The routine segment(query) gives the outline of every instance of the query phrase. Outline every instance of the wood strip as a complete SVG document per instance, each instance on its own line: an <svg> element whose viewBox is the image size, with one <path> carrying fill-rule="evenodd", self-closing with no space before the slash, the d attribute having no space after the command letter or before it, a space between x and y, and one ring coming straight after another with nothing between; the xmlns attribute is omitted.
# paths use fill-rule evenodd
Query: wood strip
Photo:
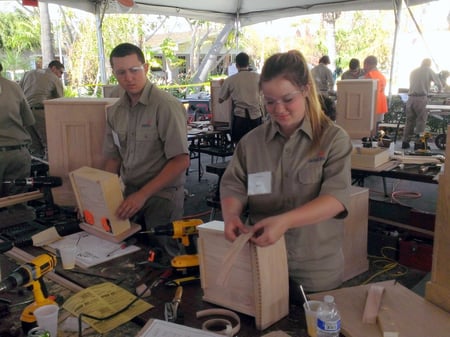
<svg viewBox="0 0 450 337"><path fill-rule="evenodd" d="M29 192L28 192L9 196L1 198L0 199L0 208L2 207L6 207L20 203L43 198L44 196L45 195L38 190L35 191Z"/></svg>
<svg viewBox="0 0 450 337"><path fill-rule="evenodd" d="M434 231L428 230L413 226L394 221L374 216L368 216L369 220L371 220L391 225L397 227L410 230L413 231L428 235L432 237L434 236Z"/></svg>
<svg viewBox="0 0 450 337"><path fill-rule="evenodd" d="M362 319L363 323L367 323L372 324L376 323L379 309L381 304L382 297L384 290L384 286L375 285L371 285L369 289L366 301Z"/></svg>
<svg viewBox="0 0 450 337"><path fill-rule="evenodd" d="M229 279L231 269L239 253L248 241L253 235L253 232L250 231L249 233L239 235L237 239L235 240L225 256L222 261L222 267L218 275L216 283L221 286L226 286Z"/></svg>
<svg viewBox="0 0 450 337"><path fill-rule="evenodd" d="M382 337L398 337L399 335L398 329L396 325L390 310L387 306L382 306L379 311L377 318L377 322L380 329L382 333Z"/></svg>

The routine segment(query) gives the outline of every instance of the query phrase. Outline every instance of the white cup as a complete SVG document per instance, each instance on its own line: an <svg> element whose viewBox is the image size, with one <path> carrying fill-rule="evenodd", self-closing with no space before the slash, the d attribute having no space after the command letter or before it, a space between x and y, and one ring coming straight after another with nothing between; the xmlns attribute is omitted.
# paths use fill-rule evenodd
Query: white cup
<svg viewBox="0 0 450 337"><path fill-rule="evenodd" d="M309 305L309 309L308 309L306 301L303 305L303 309L304 308L307 326L307 332L310 337L317 337L317 332L316 328L317 324L317 311L319 307L322 302L320 301L312 300L307 301Z"/></svg>
<svg viewBox="0 0 450 337"><path fill-rule="evenodd" d="M37 321L37 325L41 328L45 329L49 332L51 337L57 337L58 325L58 315L59 309L58 305L54 304L45 305L40 307L34 310L34 315Z"/></svg>
<svg viewBox="0 0 450 337"><path fill-rule="evenodd" d="M59 253L62 261L62 265L64 269L73 269L75 266L76 257L77 249L76 245L68 245L60 248L59 249Z"/></svg>

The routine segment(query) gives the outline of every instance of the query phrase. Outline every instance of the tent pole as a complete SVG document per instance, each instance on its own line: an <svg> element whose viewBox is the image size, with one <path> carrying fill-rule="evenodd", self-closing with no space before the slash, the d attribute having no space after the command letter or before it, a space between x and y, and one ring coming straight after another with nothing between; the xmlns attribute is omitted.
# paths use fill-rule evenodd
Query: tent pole
<svg viewBox="0 0 450 337"><path fill-rule="evenodd" d="M392 85L394 73L395 58L397 45L398 35L400 27L400 23L402 4L403 0L393 0L393 4L395 17L395 30L393 44L391 60L390 76L389 85L389 89L388 98L389 106L388 111L392 104Z"/></svg>
<svg viewBox="0 0 450 337"><path fill-rule="evenodd" d="M97 2L96 6L95 15L96 25L97 43L98 49L99 67L100 75L102 84L107 84L106 67L105 62L104 43L102 33L102 28L103 16L104 15L100 16L100 6Z"/></svg>

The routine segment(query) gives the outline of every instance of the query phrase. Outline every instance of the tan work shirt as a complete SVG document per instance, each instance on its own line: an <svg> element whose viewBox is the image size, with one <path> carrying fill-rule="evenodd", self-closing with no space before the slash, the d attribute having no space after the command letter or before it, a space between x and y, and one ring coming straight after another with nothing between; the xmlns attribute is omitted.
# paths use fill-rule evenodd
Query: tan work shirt
<svg viewBox="0 0 450 337"><path fill-rule="evenodd" d="M219 98L225 100L231 97L234 107L233 114L236 116L246 118L246 108L251 119L256 119L262 117L262 104L259 87L259 80L260 76L257 72L243 70L227 78L220 89Z"/></svg>
<svg viewBox="0 0 450 337"><path fill-rule="evenodd" d="M38 107L43 107L43 101L45 100L57 98L65 96L62 82L48 67L46 70L38 69L26 72L19 83L31 108Z"/></svg>
<svg viewBox="0 0 450 337"><path fill-rule="evenodd" d="M306 117L300 128L289 138L284 137L279 130L278 125L272 121L266 123L249 132L238 144L234 154L222 178L220 190L221 198L234 197L249 207L249 223L253 224L264 218L286 212L302 205L321 195L332 195L348 209L349 197L349 190L351 183L351 156L352 147L349 137L342 128L334 124L330 125L323 131L320 148L312 154L308 154L312 139L310 120ZM285 234L288 257L289 275L309 291L319 291L337 287L342 283L343 267L342 241L343 237L343 221L336 218L327 221L289 230ZM252 173L270 172L271 180L271 192L267 194L248 195L248 176Z"/></svg>
<svg viewBox="0 0 450 337"><path fill-rule="evenodd" d="M121 159L120 175L125 185L139 188L158 175L170 159L181 154L188 154L187 133L187 119L186 112L180 101L171 95L159 89L148 81L138 102L134 107L130 107L127 95L123 93L119 100L107 110L107 119L104 146L104 153L107 158ZM164 188L168 190L172 187L181 187L185 181L185 175L183 171L171 186ZM164 197L164 191L160 191L157 195Z"/></svg>
<svg viewBox="0 0 450 337"><path fill-rule="evenodd" d="M21 89L17 84L0 76L0 146L27 145L31 143L31 137L25 127L35 124L35 120Z"/></svg>

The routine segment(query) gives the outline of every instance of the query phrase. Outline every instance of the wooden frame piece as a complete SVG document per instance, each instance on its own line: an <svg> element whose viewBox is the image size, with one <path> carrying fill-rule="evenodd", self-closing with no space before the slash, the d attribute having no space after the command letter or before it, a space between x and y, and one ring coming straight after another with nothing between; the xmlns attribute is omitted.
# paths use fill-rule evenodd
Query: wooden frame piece
<svg viewBox="0 0 450 337"><path fill-rule="evenodd" d="M84 221L80 224L80 228L91 234L95 235L112 242L120 242L140 230L142 226L132 223L128 219L123 220L116 217L115 212L123 200L123 196L118 175L109 172L85 166L73 171L69 173L70 180L73 188L79 211Z"/></svg>

